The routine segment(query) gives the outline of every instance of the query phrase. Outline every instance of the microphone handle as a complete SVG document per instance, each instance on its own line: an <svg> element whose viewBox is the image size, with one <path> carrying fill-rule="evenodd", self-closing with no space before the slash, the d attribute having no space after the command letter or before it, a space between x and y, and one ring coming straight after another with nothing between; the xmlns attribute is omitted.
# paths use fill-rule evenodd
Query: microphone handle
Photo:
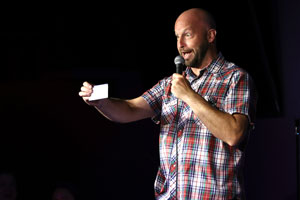
<svg viewBox="0 0 300 200"><path fill-rule="evenodd" d="M182 74L183 70L183 68L182 64L176 64L176 73L181 74Z"/></svg>

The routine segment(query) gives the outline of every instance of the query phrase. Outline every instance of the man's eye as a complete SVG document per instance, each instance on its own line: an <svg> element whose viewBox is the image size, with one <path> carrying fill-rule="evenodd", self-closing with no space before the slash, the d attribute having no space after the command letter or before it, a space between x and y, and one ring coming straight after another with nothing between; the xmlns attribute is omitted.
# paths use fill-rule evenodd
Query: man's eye
<svg viewBox="0 0 300 200"><path fill-rule="evenodd" d="M189 37L192 35L190 33L186 33L186 36Z"/></svg>

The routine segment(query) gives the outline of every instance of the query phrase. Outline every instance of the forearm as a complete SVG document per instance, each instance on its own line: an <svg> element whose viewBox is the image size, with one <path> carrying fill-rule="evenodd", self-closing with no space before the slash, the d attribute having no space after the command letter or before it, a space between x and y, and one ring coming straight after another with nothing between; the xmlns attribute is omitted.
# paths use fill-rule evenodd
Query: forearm
<svg viewBox="0 0 300 200"><path fill-rule="evenodd" d="M126 122L125 119L129 119L125 117L127 117L127 115L130 115L130 108L127 104L125 100L117 99L109 98L111 99L105 99L101 100L94 106L103 116L112 121L117 122L124 123Z"/></svg>
<svg viewBox="0 0 300 200"><path fill-rule="evenodd" d="M196 115L201 121L210 131L213 135L223 141L232 146L236 145L242 137L247 127L247 120L246 116L242 115L237 116L226 113L216 109L212 106L202 97L198 94L192 91L184 100L191 108Z"/></svg>
<svg viewBox="0 0 300 200"><path fill-rule="evenodd" d="M103 116L112 121L121 123L125 123L135 121L149 117L153 115L152 111L150 107L148 108L145 101L140 98L138 98L130 100L125 100L113 98L108 98L110 99L104 99L100 101L99 102L96 106L94 106Z"/></svg>

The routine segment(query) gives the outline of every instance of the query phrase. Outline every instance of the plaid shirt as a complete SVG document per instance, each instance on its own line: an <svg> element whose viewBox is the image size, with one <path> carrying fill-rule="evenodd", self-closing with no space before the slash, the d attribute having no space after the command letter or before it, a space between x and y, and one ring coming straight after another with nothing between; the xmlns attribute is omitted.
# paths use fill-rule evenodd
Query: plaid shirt
<svg viewBox="0 0 300 200"><path fill-rule="evenodd" d="M244 194L243 189L241 168L243 163L243 153L246 143L246 139L238 146L232 147L221 140L213 136L211 133L186 103L174 97L171 91L171 85L172 77L170 76L160 81L152 88L144 93L142 96L157 114L153 119L155 122L160 123L160 135L159 139L160 159L160 165L155 182L155 198L163 200L172 199L176 199L176 192L178 199L242 199ZM186 78L190 82L192 89L200 95L213 106L219 110L230 114L239 113L246 115L249 119L250 123L254 120L256 97L252 85L252 81L248 73L243 70L232 63L226 61L220 52L217 59L213 61L210 65L201 71L199 77L195 76L188 66L186 70Z"/></svg>

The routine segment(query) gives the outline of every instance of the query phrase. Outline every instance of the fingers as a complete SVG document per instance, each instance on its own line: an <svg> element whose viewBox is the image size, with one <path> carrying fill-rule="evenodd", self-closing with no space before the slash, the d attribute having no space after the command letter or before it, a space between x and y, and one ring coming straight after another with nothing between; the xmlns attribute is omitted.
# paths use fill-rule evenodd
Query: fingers
<svg viewBox="0 0 300 200"><path fill-rule="evenodd" d="M173 79L184 78L184 75L179 74L177 73L173 73L172 77Z"/></svg>
<svg viewBox="0 0 300 200"><path fill-rule="evenodd" d="M89 84L91 83L85 82L84 81L82 88L81 86L81 91L79 92L79 96L83 97L84 100L88 100L88 99L91 95L93 91L93 85Z"/></svg>
<svg viewBox="0 0 300 200"><path fill-rule="evenodd" d="M184 75L179 75L181 74L174 73L172 77L172 83L171 81L172 86L176 86L176 87L180 85L183 87L188 88L186 87L190 87L190 83L188 81L185 77Z"/></svg>
<svg viewBox="0 0 300 200"><path fill-rule="evenodd" d="M93 85L87 82L84 82L83 85L84 86L92 89Z"/></svg>
<svg viewBox="0 0 300 200"><path fill-rule="evenodd" d="M184 76L177 73L174 73L172 77L172 85L174 83L178 83L179 82L184 81L185 77Z"/></svg>

